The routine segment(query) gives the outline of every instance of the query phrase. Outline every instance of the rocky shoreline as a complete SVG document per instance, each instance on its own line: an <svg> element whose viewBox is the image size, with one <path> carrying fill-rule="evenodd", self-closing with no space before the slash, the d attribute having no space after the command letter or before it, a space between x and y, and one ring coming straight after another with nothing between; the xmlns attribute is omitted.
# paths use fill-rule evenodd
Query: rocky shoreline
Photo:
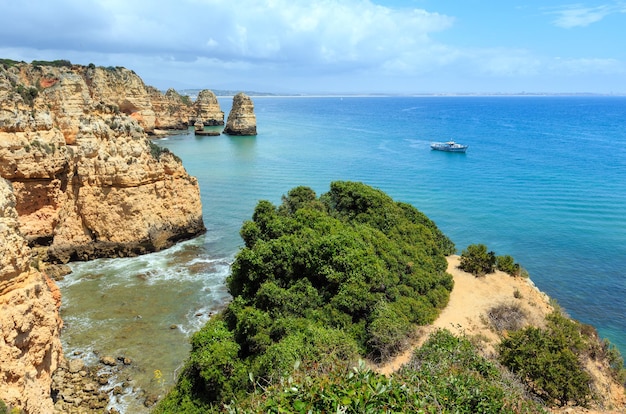
<svg viewBox="0 0 626 414"><path fill-rule="evenodd" d="M87 365L78 353L75 358L64 363L56 370L52 377L51 394L54 404L54 412L61 414L78 414L96 412L102 412L110 414L117 414L121 412L114 406L119 405L120 399L137 399L147 408L153 406L158 399L157 395L147 394L134 386L132 374L129 370L133 363L130 359L123 356L114 357L108 356L102 356L97 364Z"/></svg>

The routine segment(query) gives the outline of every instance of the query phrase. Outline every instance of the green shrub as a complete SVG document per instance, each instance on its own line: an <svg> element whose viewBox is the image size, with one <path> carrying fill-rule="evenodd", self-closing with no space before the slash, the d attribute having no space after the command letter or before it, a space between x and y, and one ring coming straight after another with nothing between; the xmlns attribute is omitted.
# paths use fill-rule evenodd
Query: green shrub
<svg viewBox="0 0 626 414"><path fill-rule="evenodd" d="M590 377L583 368L578 356L587 346L585 339L580 333L579 324L568 319L557 311L548 316L548 325L546 329L531 327L511 333L509 337L503 340L499 348L501 363L523 379L533 392L549 404L563 406L571 402L580 405L586 405L592 396L590 392Z"/></svg>
<svg viewBox="0 0 626 414"><path fill-rule="evenodd" d="M57 60L49 61L37 60L33 60L31 63L32 66L41 66L62 67L71 67L72 65L70 61L68 60Z"/></svg>
<svg viewBox="0 0 626 414"><path fill-rule="evenodd" d="M232 398L241 390L242 383L245 387L248 374L248 369L238 355L240 347L234 340L234 334L227 329L223 321L219 318L212 318L203 328L192 336L191 340L192 350L185 369L189 376L195 380L194 387L207 401L215 401ZM184 380L184 374L181 379Z"/></svg>
<svg viewBox="0 0 626 414"><path fill-rule="evenodd" d="M513 257L509 255L503 256L496 256L496 268L501 271L513 276L519 276L520 272L520 265L514 261Z"/></svg>
<svg viewBox="0 0 626 414"><path fill-rule="evenodd" d="M255 384L267 387L290 375L296 362L319 375L343 369L346 364L366 355L384 359L400 351L414 332L417 323L430 323L447 303L453 284L452 277L445 272L447 268L446 254L453 250L453 244L434 224L412 206L396 202L382 192L360 183L334 182L329 192L319 197L309 187L296 187L283 196L281 206L262 200L256 205L251 219L243 224L240 233L245 245L236 256L226 283L233 299L221 315L222 321L218 331L223 338L206 342L202 347L194 346L184 375L204 404L223 404L233 397L241 396ZM214 338L216 325L204 327L199 335L205 338L207 329ZM187 383L181 379L175 393L186 395L182 386ZM253 384L241 374L244 366L254 380Z"/></svg>
<svg viewBox="0 0 626 414"><path fill-rule="evenodd" d="M483 244L475 244L467 246L467 249L463 250L461 255L459 267L464 271L472 274L476 276L483 276L493 272L496 264L496 257L494 251L487 251L487 247Z"/></svg>
<svg viewBox="0 0 626 414"><path fill-rule="evenodd" d="M162 147L154 143L153 141L149 140L149 144L150 152L152 156L155 160L160 160L162 154L167 154L171 153L169 149L164 147Z"/></svg>
<svg viewBox="0 0 626 414"><path fill-rule="evenodd" d="M397 311L394 307L384 302L380 302L374 311L372 317L372 321L369 325L368 332L370 349L374 350L371 356L374 360L384 361L406 348L413 326L405 314Z"/></svg>
<svg viewBox="0 0 626 414"><path fill-rule="evenodd" d="M474 346L467 338L455 336L446 330L439 330L432 334L423 346L415 352L411 360L397 375L405 383L419 385L419 396L438 412L473 413L532 413L543 412L539 406L526 397L523 387L512 379L505 377L495 364L480 356Z"/></svg>
<svg viewBox="0 0 626 414"><path fill-rule="evenodd" d="M37 97L39 92L37 88L31 87L26 87L21 84L17 84L15 88L17 93L20 95L25 103L30 106L33 106L35 98Z"/></svg>

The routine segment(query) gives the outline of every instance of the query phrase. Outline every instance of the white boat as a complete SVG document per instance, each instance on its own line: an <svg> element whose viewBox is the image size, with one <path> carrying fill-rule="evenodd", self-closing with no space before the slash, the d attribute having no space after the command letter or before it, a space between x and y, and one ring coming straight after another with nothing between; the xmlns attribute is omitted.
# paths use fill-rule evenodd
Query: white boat
<svg viewBox="0 0 626 414"><path fill-rule="evenodd" d="M465 153L469 145L464 145L457 143L453 141L448 141L446 142L435 142L431 143L431 149L434 150L449 152L454 152Z"/></svg>

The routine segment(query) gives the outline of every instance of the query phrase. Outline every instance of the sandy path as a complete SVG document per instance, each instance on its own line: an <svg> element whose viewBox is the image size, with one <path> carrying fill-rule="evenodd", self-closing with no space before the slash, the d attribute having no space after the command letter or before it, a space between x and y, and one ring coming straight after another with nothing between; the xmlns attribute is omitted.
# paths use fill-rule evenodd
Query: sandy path
<svg viewBox="0 0 626 414"><path fill-rule="evenodd" d="M386 364L372 367L377 371L386 375L393 373L410 360L414 349L422 344L435 329L445 328L456 334L463 333L471 337L478 336L483 340L483 351L487 354L492 353L494 344L499 339L487 324L486 319L488 311L495 306L502 304L516 304L520 306L527 316L528 323L541 326L544 318L553 309L549 302L548 296L538 290L530 279L510 276L500 271L479 278L458 269L460 256L449 256L447 272L454 277L454 285L448 306L443 310L438 318L432 325L422 328L418 339L409 349ZM514 297L515 291L519 292L519 298Z"/></svg>

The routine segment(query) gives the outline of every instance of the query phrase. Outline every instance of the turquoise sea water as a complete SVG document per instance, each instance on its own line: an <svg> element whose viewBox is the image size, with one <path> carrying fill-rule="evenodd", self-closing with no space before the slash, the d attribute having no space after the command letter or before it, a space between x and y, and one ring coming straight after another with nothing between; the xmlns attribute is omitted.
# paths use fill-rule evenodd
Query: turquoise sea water
<svg viewBox="0 0 626 414"><path fill-rule="evenodd" d="M181 157L187 170L199 179L207 234L168 251L133 259L102 260L74 265L74 273L60 284L64 297L62 315L67 324L62 337L68 353L75 350L122 353L136 360L135 386L155 393L172 383L177 368L188 352L185 337L200 326L229 297L223 285L229 264L242 243L238 234L242 221L249 219L259 198L279 204L281 196L296 185L308 185L321 195L333 180L359 180L385 191L396 200L409 202L429 216L454 241L459 252L470 244L483 243L498 254L510 254L527 269L536 285L560 303L575 318L598 327L600 334L626 352L626 97L379 97L254 98L258 137L195 137L192 132L156 141ZM470 145L466 155L430 151L429 142L451 139ZM166 384L156 383L152 374L157 368L165 374ZM232 98L219 98L223 110L228 114Z"/></svg>

